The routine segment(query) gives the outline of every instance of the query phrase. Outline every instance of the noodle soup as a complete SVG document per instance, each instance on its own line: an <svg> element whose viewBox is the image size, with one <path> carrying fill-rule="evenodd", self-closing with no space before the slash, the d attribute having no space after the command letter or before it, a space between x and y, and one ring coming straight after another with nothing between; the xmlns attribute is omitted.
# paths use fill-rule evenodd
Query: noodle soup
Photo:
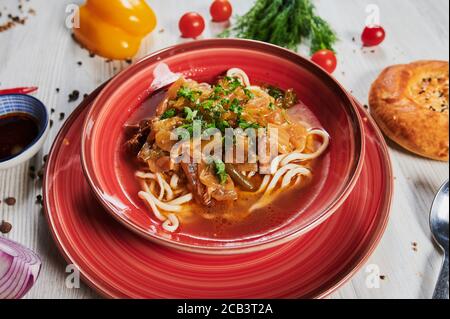
<svg viewBox="0 0 450 319"><path fill-rule="evenodd" d="M298 100L293 90L284 90L268 85L254 85L243 70L231 69L223 76L218 77L215 83L199 83L191 79L181 78L166 89L155 94L139 109L125 126L119 164L124 166L119 171L134 172L136 201L139 202L155 223L160 223L165 232L172 234L182 233L205 238L224 239L255 236L273 231L287 224L313 201L321 187L321 182L327 173L329 162L327 151L330 139L327 133L305 105ZM197 144L201 157L195 158L195 135L196 125L200 127L200 139ZM213 148L222 152L204 152ZM213 139L218 133L221 139ZM205 137L205 132L212 133Z"/></svg>

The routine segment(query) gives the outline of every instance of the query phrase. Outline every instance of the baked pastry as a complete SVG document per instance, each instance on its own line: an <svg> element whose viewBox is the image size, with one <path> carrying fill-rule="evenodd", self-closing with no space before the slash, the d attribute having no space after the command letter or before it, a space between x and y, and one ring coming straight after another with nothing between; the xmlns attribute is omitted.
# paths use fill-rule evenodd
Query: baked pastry
<svg viewBox="0 0 450 319"><path fill-rule="evenodd" d="M372 115L386 136L408 150L425 157L448 162L449 151L449 63L442 61L419 61L409 64L392 66L385 69L371 87L369 102Z"/></svg>

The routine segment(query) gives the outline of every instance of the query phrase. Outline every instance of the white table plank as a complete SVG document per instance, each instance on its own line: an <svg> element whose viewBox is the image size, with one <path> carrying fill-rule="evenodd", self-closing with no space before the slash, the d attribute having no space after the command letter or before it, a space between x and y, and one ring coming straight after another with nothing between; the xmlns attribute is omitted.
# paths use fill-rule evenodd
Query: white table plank
<svg viewBox="0 0 450 319"><path fill-rule="evenodd" d="M28 5L36 9L37 15L29 19L26 24L0 34L0 87L12 87L31 85L40 86L37 95L48 107L57 109L53 117L54 125L43 151L30 162L11 170L0 172L0 218L13 223L13 229L7 237L22 243L37 251L43 259L43 268L38 284L28 293L27 298L97 298L97 294L84 285L79 289L68 289L65 285L65 264L51 238L46 222L39 205L35 204L35 196L42 193L38 182L29 180L28 171L30 164L40 168L43 154L47 152L62 122L58 120L59 112L70 113L78 103L67 103L67 96L74 89L86 94L128 65L123 62L106 63L102 58L91 58L72 41L69 30L64 27L66 5L74 1L64 0L31 0ZM449 3L445 0L316 0L318 11L335 27L341 40L337 47L339 66L334 76L362 102L366 103L370 84L384 67L392 64L409 62L418 59L439 59L448 60L449 50ZM333 294L330 298L427 298L431 296L440 265L440 257L431 241L428 226L428 211L435 192L449 175L448 165L416 157L391 144L390 149L395 175L395 195L390 222L381 243L368 263L378 266L382 275L386 276L378 289L369 289L366 284L367 274L364 267L345 285ZM157 13L159 24L156 31L146 39L138 56L187 40L180 39L177 27L178 18L186 11L197 11L208 17L208 0L179 1L175 0L147 0ZM389 34L385 43L374 51L361 49L359 39L366 17L365 7L371 3L377 4L381 11L381 22ZM235 12L241 14L252 6L253 0L232 0ZM222 27L209 22L204 37L208 38L220 31ZM17 0L3 0L0 9L17 7ZM17 204L11 208L4 204L3 199L13 195L17 200ZM417 252L412 249L412 242L418 242ZM56 87L62 89L58 95L55 91ZM83 61L82 67L77 65L77 61ZM308 53L303 47L301 52Z"/></svg>

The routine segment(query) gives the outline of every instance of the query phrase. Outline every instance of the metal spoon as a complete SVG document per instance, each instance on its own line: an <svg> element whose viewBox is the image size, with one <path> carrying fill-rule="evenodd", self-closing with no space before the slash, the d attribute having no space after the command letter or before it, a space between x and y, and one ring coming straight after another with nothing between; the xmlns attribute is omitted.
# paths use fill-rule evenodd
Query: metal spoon
<svg viewBox="0 0 450 319"><path fill-rule="evenodd" d="M433 299L449 299L449 182L447 181L440 189L435 198L430 213L430 226L434 238L439 247L443 250L445 255L443 264L433 296Z"/></svg>

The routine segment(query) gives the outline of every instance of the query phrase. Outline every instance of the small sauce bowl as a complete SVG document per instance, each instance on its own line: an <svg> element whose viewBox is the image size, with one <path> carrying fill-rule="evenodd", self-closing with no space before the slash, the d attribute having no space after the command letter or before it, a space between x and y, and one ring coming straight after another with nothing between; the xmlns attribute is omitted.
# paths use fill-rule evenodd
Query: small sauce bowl
<svg viewBox="0 0 450 319"><path fill-rule="evenodd" d="M18 145L13 153L6 156L0 156L0 170L11 168L20 164L30 159L41 149L47 137L50 128L49 121L49 114L47 109L43 103L37 99L31 96L22 94L10 94L6 95L0 95L0 129L5 129L6 125L11 125L7 127L15 127L18 135L11 131L2 133L8 133L12 135L11 139L21 136L21 140L27 140L26 145ZM10 123L21 118L23 118L23 123ZM6 149L8 145L0 145L0 147ZM33 136L26 136L26 134L33 134ZM29 130L29 132L23 131L24 130Z"/></svg>

